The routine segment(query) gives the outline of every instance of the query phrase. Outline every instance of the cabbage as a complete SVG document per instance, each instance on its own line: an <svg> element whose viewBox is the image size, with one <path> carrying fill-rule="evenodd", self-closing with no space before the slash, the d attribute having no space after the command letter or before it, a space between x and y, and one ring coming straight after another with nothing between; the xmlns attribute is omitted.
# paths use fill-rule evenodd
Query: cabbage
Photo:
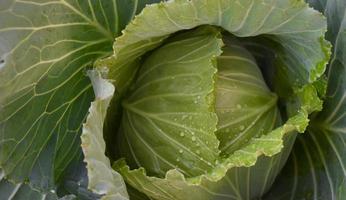
<svg viewBox="0 0 346 200"><path fill-rule="evenodd" d="M0 5L0 199L113 199L118 200L139 199L175 200L264 199L323 199L342 200L346 194L345 109L345 52L345 16L346 4L341 0L240 0L151 0L133 1L117 0L59 1L37 0L4 0Z"/></svg>

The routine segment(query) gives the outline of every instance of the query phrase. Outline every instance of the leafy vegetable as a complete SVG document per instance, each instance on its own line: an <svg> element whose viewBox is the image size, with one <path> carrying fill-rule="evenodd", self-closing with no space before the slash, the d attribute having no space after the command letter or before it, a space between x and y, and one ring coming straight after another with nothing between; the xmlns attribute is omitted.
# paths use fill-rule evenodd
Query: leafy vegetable
<svg viewBox="0 0 346 200"><path fill-rule="evenodd" d="M96 63L99 69L109 68L108 78L113 80L116 90L113 105L108 112L115 112L114 117L107 117L105 124L115 124L105 133L118 135L115 140L118 157L126 157L115 162L114 168L122 174L127 183L154 199L185 199L188 194L190 199L214 199L222 197L235 199L260 197L267 191L287 157L295 137L294 131L303 132L308 123L307 115L311 112L322 108L313 83L323 73L328 53L328 44L322 39L325 28L324 19L304 3L298 3L294 6L286 2L286 8L293 15L289 17L274 7L273 12L280 16L277 21L269 21L265 15L261 21L256 14L257 5L243 3L246 12L231 12L241 9L240 5L230 1L219 2L213 1L171 1L146 7L124 31L114 44L114 55ZM273 65L262 65L263 71L269 68L279 74L280 79L268 76L275 92L284 88L288 91L284 94L277 92L279 97L270 92L263 79L255 60L242 45L248 46L263 45L275 52ZM284 137L286 145L285 150L278 156L271 158L264 157L253 167L259 155L273 156L281 151ZM247 37L238 42L228 35L226 31L240 37ZM246 171L247 179L240 180L235 176L243 173L237 169ZM266 179L255 172L267 168L271 169L266 173ZM263 184L260 189L245 188L250 184ZM313 23L307 24L302 18L313 15ZM205 24L221 26L225 31L208 26L194 28ZM277 103L278 97L282 107L281 115L278 112ZM312 51L301 41L301 37L316 51ZM153 19L158 19L156 25L147 23ZM306 60L299 65L291 63L295 61ZM220 39L224 40L225 48L220 47ZM132 170L126 165L127 161L131 168L141 168ZM184 32L172 34L180 30Z"/></svg>
<svg viewBox="0 0 346 200"><path fill-rule="evenodd" d="M0 199L97 199L136 200L155 199L159 200L200 199L210 200L223 199L323 199L342 200L346 194L345 147L344 127L345 121L345 24L346 3L342 0L271 0L170 0L166 1L154 0L84 0L2 0L0 4Z"/></svg>

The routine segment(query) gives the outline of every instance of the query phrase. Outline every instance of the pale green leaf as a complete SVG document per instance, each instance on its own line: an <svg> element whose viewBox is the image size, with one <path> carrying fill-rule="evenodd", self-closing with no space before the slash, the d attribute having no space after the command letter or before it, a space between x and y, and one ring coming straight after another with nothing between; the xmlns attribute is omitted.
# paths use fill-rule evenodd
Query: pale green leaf
<svg viewBox="0 0 346 200"><path fill-rule="evenodd" d="M223 49L223 54L218 57L218 62L217 67L218 69L216 87L216 100L215 107L218 118L218 123L216 135L220 141L220 149L224 155L228 155L239 149L253 137L258 137L269 132L281 123L279 111L277 107L277 102L278 98L276 94L272 93L267 86L262 76L262 74L253 56L243 47L235 41L230 40L226 35L224 38L226 45Z"/></svg>
<svg viewBox="0 0 346 200"><path fill-rule="evenodd" d="M176 36L167 43L153 52L143 63L132 89L122 102L123 110L123 116L117 142L121 156L125 156L131 167L144 167L151 174L164 177L167 170L178 167L183 174L190 176L195 176L211 169L217 159L219 152L218 148L219 142L214 133L216 131L217 117L214 111L213 105L215 98L213 94L214 88L214 77L217 70L215 64L215 57L221 54L222 41L218 30L211 27L202 27L202 28Z"/></svg>
<svg viewBox="0 0 346 200"><path fill-rule="evenodd" d="M84 125L81 137L82 141L82 147L85 159L84 160L87 164L89 182L88 187L89 189L98 194L103 195L101 199L114 200L129 200L124 181L120 174L113 170L110 164L109 158L107 158L105 154L106 148L105 142L103 138L103 124L107 109L114 93L114 86L109 82L101 77L100 73L96 71L89 71L89 76L92 82L96 98L89 109L89 114Z"/></svg>

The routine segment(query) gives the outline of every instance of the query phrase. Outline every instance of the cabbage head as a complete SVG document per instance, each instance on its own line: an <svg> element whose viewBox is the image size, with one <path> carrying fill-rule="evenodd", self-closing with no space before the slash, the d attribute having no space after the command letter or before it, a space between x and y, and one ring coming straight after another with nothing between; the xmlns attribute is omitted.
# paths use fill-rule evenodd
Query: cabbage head
<svg viewBox="0 0 346 200"><path fill-rule="evenodd" d="M91 109L82 137L85 155L97 148L89 146L96 131L105 138L104 150L112 163L112 172L116 171L134 191L140 192L153 199L193 199L252 199L261 197L268 191L287 160L298 133L304 132L309 123L309 114L322 109L322 101L324 82L322 77L329 57L329 43L323 39L327 23L322 15L308 6L305 2L279 1L270 2L248 1L176 0L149 5L131 21L114 43L114 54L96 62L96 69L91 75L95 91L102 93L101 100L96 101ZM98 168L94 162L95 156L86 157L90 173L98 173ZM135 196L137 192L129 192L130 197ZM98 124L94 120L103 119ZM104 111L100 113L100 105Z"/></svg>
<svg viewBox="0 0 346 200"><path fill-rule="evenodd" d="M97 200L344 200L346 195L346 1L342 0L53 0L0 0L0 199L66 200L73 199Z"/></svg>

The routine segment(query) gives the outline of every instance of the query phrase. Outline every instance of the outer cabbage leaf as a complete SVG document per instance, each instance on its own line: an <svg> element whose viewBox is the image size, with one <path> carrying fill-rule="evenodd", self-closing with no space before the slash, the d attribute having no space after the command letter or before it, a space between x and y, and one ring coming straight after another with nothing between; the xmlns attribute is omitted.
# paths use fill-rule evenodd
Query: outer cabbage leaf
<svg viewBox="0 0 346 200"><path fill-rule="evenodd" d="M89 181L88 188L98 194L103 195L101 199L129 200L124 181L120 174L112 170L109 160L104 153L105 151L105 143L103 139L103 124L107 109L114 93L114 87L111 83L104 79L102 79L100 73L96 71L88 71L89 75L91 79L95 94L96 100L92 102L86 122L83 127L83 132L81 137L82 141L82 146L88 171L88 177Z"/></svg>
<svg viewBox="0 0 346 200"><path fill-rule="evenodd" d="M282 173L278 178L268 195L268 199L315 199L313 200L322 199L338 200L345 199L346 195L346 138L345 134L346 116L345 112L346 108L346 2L342 0L324 0L320 1L309 1L315 6L323 12L327 16L328 22L328 30L327 37L334 45L333 56L330 63L328 71L328 86L325 101L322 112L317 114L312 117L312 122L308 129L307 133L299 136L289 160Z"/></svg>
<svg viewBox="0 0 346 200"><path fill-rule="evenodd" d="M250 198L255 197L266 191L274 179L272 175L259 180L265 185L261 190L253 191L240 185L248 184L251 178L238 182L227 180L232 174L225 176L227 172L238 174L234 171L242 167L247 168L254 165L259 155L273 156L281 151L284 143L283 138L288 133L303 132L308 124L308 114L321 108L321 102L312 83L324 72L326 61L329 57L328 50L329 46L327 42L323 40L326 25L322 15L307 6L304 2L283 0L261 1L249 0L245 1L177 0L163 3L150 5L127 26L122 36L117 38L114 44L114 55L97 63L98 68L108 67L110 71L109 76L117 90L113 102L112 109L107 111L109 115L106 119L107 130L117 130L119 125L112 126L108 125L120 120L120 101L126 93L138 70L141 62L141 58L145 53L158 47L174 32L190 29L206 24L220 26L227 31L239 37L262 36L270 41L275 51L275 64L277 72L286 78L280 82L279 89L289 89L288 96L282 95L278 96L288 102L288 118L284 125L257 138L251 138L246 145L218 163L215 168L203 175L190 178L186 178L177 170L169 170L164 178L147 176L143 168L130 170L123 160L116 162L114 166L125 178L128 183L155 199L186 199L187 194L192 199L236 199L240 196ZM275 162L276 169L268 169L265 173L272 170L274 174L278 172L287 155L282 157L278 156L275 160L268 159L266 165L271 162ZM248 177L252 177L252 173L248 172ZM232 183L235 189L231 191ZM285 148L291 148L287 144Z"/></svg>
<svg viewBox="0 0 346 200"><path fill-rule="evenodd" d="M48 191L44 193L41 192L30 187L28 184L24 183L12 183L5 179L5 175L3 170L0 170L0 192L1 196L0 199L4 199L2 200L9 199L34 199L51 200L55 200L59 198L55 195L55 191Z"/></svg>
<svg viewBox="0 0 346 200"><path fill-rule="evenodd" d="M69 199L73 199L92 200L100 198L100 195L94 193L90 190L88 190L88 184L89 180L88 179L87 172L86 163L83 162L84 156L82 151L81 150L79 158L74 160L69 166L67 169L62 182L58 187L56 192L58 196L64 198Z"/></svg>
<svg viewBox="0 0 346 200"><path fill-rule="evenodd" d="M82 128L82 122L86 117L88 108L93 97L92 89L89 81L84 72L85 68L91 65L96 59L110 54L113 41L128 22L147 3L155 2L155 0L136 1L98 0L79 1L75 0L1 0L0 5L0 165L7 179L18 183L28 178L32 187L42 190L49 190L55 187L55 183L62 183L63 175L69 163L81 155L79 134Z"/></svg>

